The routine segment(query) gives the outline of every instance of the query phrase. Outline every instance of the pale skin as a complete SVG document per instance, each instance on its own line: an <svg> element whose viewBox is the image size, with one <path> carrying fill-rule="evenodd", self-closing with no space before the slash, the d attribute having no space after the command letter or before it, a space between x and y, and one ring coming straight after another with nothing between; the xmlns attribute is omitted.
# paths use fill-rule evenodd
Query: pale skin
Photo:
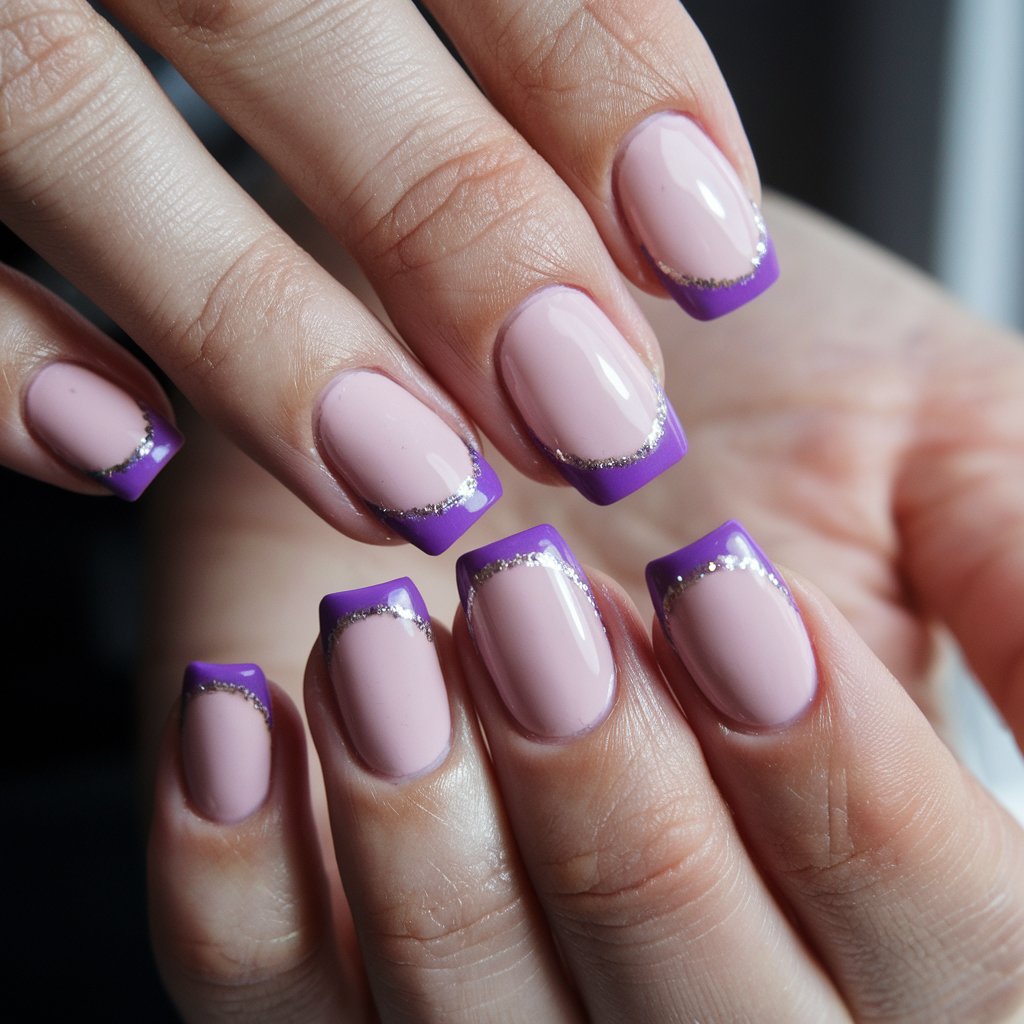
<svg viewBox="0 0 1024 1024"><path fill-rule="evenodd" d="M661 290L621 220L610 182L622 137L650 113L679 110L701 124L757 199L757 174L727 90L699 34L673 1L433 3L488 95L486 100L401 2L110 3L110 8L162 52L249 138L363 269L407 351L373 314L369 288L320 236L288 237L206 156L115 34L78 0L13 0L0 10L0 203L6 221L110 313L161 364L197 410L257 461L249 462L187 413L191 455L168 469L155 520L146 750L159 752L151 864L154 941L167 984L187 1020L566 1020L1001 1021L1020 1014L1024 989L1024 836L960 770L907 695L934 714L935 622L949 627L1021 741L1024 731L1024 665L1016 612L1024 603L1024 356L1015 338L966 316L913 273L792 206L767 205L785 276L764 298L708 327L647 296L639 306L619 275L654 295ZM456 551L548 519L560 527L591 572L619 669L617 699L605 723L573 743L539 746L509 724L458 617L449 640L454 552L435 560L387 541L386 530L321 458L312 424L317 395L340 371L370 367L388 373L463 435L488 437L507 495ZM569 284L592 296L665 385L687 429L692 451L681 465L620 506L598 510L555 482L496 378L494 342L511 309L546 284ZM740 518L790 577L818 658L820 698L801 720L771 735L739 734L715 719L657 633L651 645L642 565L730 518ZM350 752L315 649L304 671L319 596L405 574L415 577L437 619L455 723L452 753L433 773L403 786L371 775ZM187 659L258 660L277 683L272 784L265 804L242 824L220 826L199 816L184 789L174 726L156 737ZM99 488L40 444L21 414L27 381L52 359L86 363L169 415L168 403L141 367L15 275L0 278L0 460L19 470L84 493ZM313 788L307 809L302 721L292 704L307 708Z"/></svg>

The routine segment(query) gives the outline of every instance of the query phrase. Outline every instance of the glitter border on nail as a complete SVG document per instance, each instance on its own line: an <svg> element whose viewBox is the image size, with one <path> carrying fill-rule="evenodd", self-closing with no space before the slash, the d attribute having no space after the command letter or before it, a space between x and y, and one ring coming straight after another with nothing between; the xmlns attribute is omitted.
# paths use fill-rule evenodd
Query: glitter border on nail
<svg viewBox="0 0 1024 1024"><path fill-rule="evenodd" d="M481 474L481 454L468 443L466 447L472 464L472 472L449 497L439 502L402 510L371 503L371 507L378 515L393 519L419 519L440 516L454 508L465 504L477 491Z"/></svg>
<svg viewBox="0 0 1024 1024"><path fill-rule="evenodd" d="M329 658L337 641L347 628L358 622L374 617L388 615L397 620L412 622L432 645L434 641L433 634L429 620L418 614L413 609L397 604L385 604L381 603L353 611L339 618L332 629L326 643L327 658Z"/></svg>
<svg viewBox="0 0 1024 1024"><path fill-rule="evenodd" d="M182 709L183 714L188 704L197 697L209 692L228 692L242 696L256 710L261 714L268 728L271 728L271 721L270 710L255 692L244 686L234 683L216 680L208 680L201 683L195 683L191 685L187 692L183 694Z"/></svg>
<svg viewBox="0 0 1024 1024"><path fill-rule="evenodd" d="M751 262L751 270L747 273L732 279L702 278L684 274L661 261L652 258L659 271L676 285L695 288L706 291L722 289L744 284L752 280L758 272L768 252L769 238L766 224L757 204L751 201L755 224L758 230L758 239Z"/></svg>
<svg viewBox="0 0 1024 1024"><path fill-rule="evenodd" d="M124 473L142 459L150 455L155 445L155 426L149 410L140 403L137 403L145 420L146 428L144 436L129 456L122 462L114 466L90 472L90 476L99 481L106 481L113 475Z"/></svg>

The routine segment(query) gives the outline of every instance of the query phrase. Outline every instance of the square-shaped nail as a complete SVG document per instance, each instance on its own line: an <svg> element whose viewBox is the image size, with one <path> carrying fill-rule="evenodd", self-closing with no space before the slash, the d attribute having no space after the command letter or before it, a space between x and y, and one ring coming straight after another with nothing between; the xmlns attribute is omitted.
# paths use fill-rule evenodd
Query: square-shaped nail
<svg viewBox="0 0 1024 1024"><path fill-rule="evenodd" d="M799 717L813 701L818 687L815 657L799 612L782 577L745 530L736 522L731 520L694 543L647 565L647 584L664 633L706 699L727 719L746 727L779 727Z"/></svg>
<svg viewBox="0 0 1024 1024"><path fill-rule="evenodd" d="M612 651L589 582L565 541L552 526L541 525L462 555L456 569L459 592L475 644L507 709L528 735L546 739L564 739L589 731L605 719L614 699L616 670Z"/></svg>
<svg viewBox="0 0 1024 1024"><path fill-rule="evenodd" d="M136 500L183 445L183 437L168 421L136 400L109 380L78 364L54 361L37 373L30 384L25 399L26 418L33 433L66 462L89 475L117 496L129 501Z"/></svg>
<svg viewBox="0 0 1024 1024"><path fill-rule="evenodd" d="M559 472L588 499L604 506L639 489L680 460L686 452L686 441L675 413L654 376L605 313L587 294L572 288L553 285L530 296L509 318L498 343L498 364L505 387L537 443Z"/></svg>
<svg viewBox="0 0 1024 1024"><path fill-rule="evenodd" d="M451 740L451 719L446 687L435 648L429 615L420 593L409 578L401 578L379 585L326 595L320 605L321 639L330 677L349 737L364 762L374 771L395 779L420 775L438 764L447 755Z"/></svg>
<svg viewBox="0 0 1024 1024"><path fill-rule="evenodd" d="M342 476L386 525L428 554L438 554L446 550L473 525L502 494L500 481L480 452L460 437L439 415L391 378L377 372L357 370L344 373L329 385L318 404L316 433L327 462Z"/></svg>
<svg viewBox="0 0 1024 1024"><path fill-rule="evenodd" d="M698 124L688 117L674 112L661 112L646 119L627 136L617 160L615 181L619 203L628 225L668 292L693 318L712 320L740 307L766 290L779 277L778 261L761 213L741 182L737 172Z"/></svg>
<svg viewBox="0 0 1024 1024"><path fill-rule="evenodd" d="M204 816L219 823L236 823L250 816L265 800L270 783L272 719L270 695L263 671L255 664L221 664L195 661L187 665L182 688L182 723L181 742L183 766L190 797Z"/></svg>

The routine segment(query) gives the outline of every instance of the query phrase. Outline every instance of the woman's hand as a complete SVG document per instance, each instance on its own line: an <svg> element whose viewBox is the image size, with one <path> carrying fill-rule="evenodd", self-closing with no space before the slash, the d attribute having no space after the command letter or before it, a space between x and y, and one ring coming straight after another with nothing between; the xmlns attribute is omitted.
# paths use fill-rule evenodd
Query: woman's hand
<svg viewBox="0 0 1024 1024"><path fill-rule="evenodd" d="M553 743L529 739L491 685L501 670L482 663L458 621L455 659L438 629L454 721L451 750L438 769L398 785L368 770L316 650L309 663L310 724L322 759L341 876L345 878L373 995L368 995L330 841L319 856L308 838L318 821L321 840L329 833L316 766L312 815L304 809L300 725L281 698L268 800L240 825L215 824L185 787L175 731L164 741L154 842L158 943L171 987L199 1020L228 991L240 998L281 996L292 1006L397 1006L479 1014L482 1004L571 1019L581 1003L598 1019L655 1019L664 1009L702 1019L1002 1020L1020 1003L1023 917L1020 830L963 774L889 672L931 713L936 623L947 623L1020 738L1024 733L1021 656L1014 610L1022 606L1024 512L1024 354L1011 336L967 316L911 271L802 210L775 203L768 210L792 272L758 307L714 326L708 339L672 348L672 397L687 413L693 450L682 465L614 511L586 507L570 494L518 486L467 541L481 544L541 520L556 522L582 561L617 576L639 603L643 564L736 515L786 571L813 645L817 679L791 672L792 693L813 695L810 709L774 729L738 728L727 696L697 692L699 669L684 667L659 637L654 650L685 719L665 688L629 602L600 572L590 572L617 669L612 709L582 736ZM166 708L185 661L258 659L297 695L300 641L321 594L412 575L435 612L454 603L452 560L338 543L271 482L211 442L192 487L156 524L174 572L156 591L152 703ZM685 328L677 313L652 303L646 308L664 340ZM798 581L811 576L867 640L866 648L827 600ZM473 721L478 711L489 739L493 777ZM199 897L176 903L186 877Z"/></svg>
<svg viewBox="0 0 1024 1024"><path fill-rule="evenodd" d="M679 424L663 397L658 343L618 274L651 291L671 290L697 317L716 316L748 301L775 280L774 253L756 207L758 180L731 98L699 33L675 0L581 3L437 0L429 5L484 88L485 98L407 0L246 0L229 3L182 0L110 1L111 14L166 56L265 158L364 268L402 342L256 206L199 145L121 36L83 0L9 0L0 12L0 212L8 224L105 310L157 361L196 407L337 529L359 540L381 542L398 533L433 554L448 546L498 498L502 488L481 453L476 423L520 472L552 483L560 473L595 502L614 502L676 462L686 450ZM179 444L166 400L142 369L62 307L12 273L0 275L0 460L21 471L73 489L97 491L102 484L134 498Z"/></svg>

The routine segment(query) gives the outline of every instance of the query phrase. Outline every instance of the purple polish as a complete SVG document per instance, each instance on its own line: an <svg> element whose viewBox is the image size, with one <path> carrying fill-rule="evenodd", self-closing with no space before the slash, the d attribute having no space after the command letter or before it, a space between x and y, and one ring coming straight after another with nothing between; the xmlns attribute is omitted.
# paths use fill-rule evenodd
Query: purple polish
<svg viewBox="0 0 1024 1024"><path fill-rule="evenodd" d="M182 697L185 702L198 694L211 689L229 689L234 690L254 701L264 713L269 727L272 718L270 693L264 673L258 665L250 663L231 663L225 664L193 661L186 667L182 688Z"/></svg>
<svg viewBox="0 0 1024 1024"><path fill-rule="evenodd" d="M384 583L326 595L321 601L319 607L320 635L325 658L329 641L338 622L347 616L377 606L394 606L407 609L429 623L431 617L420 593L411 579L404 577Z"/></svg>
<svg viewBox="0 0 1024 1024"><path fill-rule="evenodd" d="M160 415L147 408L146 412L153 429L153 447L147 454L136 460L123 470L99 477L99 481L118 497L128 501L135 501L145 490L182 446L185 440L180 432Z"/></svg>

